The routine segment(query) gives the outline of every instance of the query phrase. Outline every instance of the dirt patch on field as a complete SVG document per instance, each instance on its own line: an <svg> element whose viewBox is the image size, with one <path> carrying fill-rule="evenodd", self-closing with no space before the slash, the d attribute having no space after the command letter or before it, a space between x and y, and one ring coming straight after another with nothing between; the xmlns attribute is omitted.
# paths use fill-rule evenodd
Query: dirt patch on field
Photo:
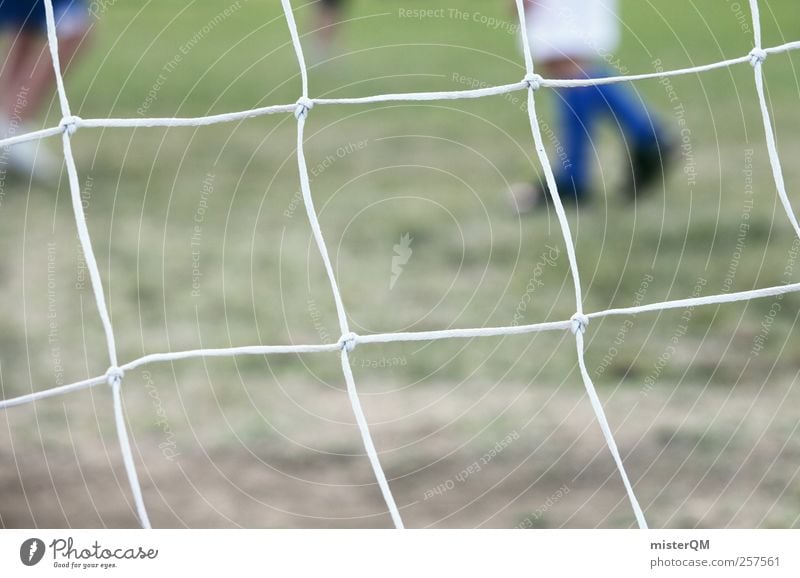
<svg viewBox="0 0 800 578"><path fill-rule="evenodd" d="M471 432L439 405L412 418L408 410L440 395L476 396L476 391L455 391L444 387L405 391L408 408L389 407L369 398L365 404L391 485L409 527L629 527L633 522L629 505L582 390L507 386L513 401L495 396L475 405ZM800 503L796 482L800 458L800 441L796 435L798 394L788 383L763 392L741 386L734 390L688 388L666 393L631 391L601 392L626 463L651 524L656 527L797 527ZM387 527L390 522L357 437L343 391L315 391L313 406L330 407L325 427L313 428L299 419L276 436L206 443L203 428L176 426L174 434L179 442L170 454L163 436L133 431L137 463L153 525L160 527L279 527L284 528ZM129 527L137 525L112 427L89 418L80 423L70 418L69 433L23 431L28 409L11 410L0 425L0 524L5 527ZM399 411L406 418L392 421ZM67 414L69 407L55 402Z"/></svg>

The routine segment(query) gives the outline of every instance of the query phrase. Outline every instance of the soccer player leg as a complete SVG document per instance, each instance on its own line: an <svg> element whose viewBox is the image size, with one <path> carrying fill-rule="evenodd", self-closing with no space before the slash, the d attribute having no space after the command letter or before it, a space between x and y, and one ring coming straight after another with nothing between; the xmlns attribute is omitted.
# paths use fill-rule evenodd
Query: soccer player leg
<svg viewBox="0 0 800 578"><path fill-rule="evenodd" d="M565 154L559 165L556 166L556 179L560 197L567 202L581 202L588 198L590 190L591 167L590 163L593 131L598 115L602 112L597 106L594 87L561 89L557 93L557 99L562 128L560 132L564 140L563 146Z"/></svg>
<svg viewBox="0 0 800 578"><path fill-rule="evenodd" d="M628 181L624 190L629 197L633 198L645 191L658 177L663 176L663 168L672 156L674 146L656 115L650 111L640 96L625 84L610 84L596 87L598 94L607 107L607 110L626 136L630 153L631 164ZM605 76L605 70L600 69L593 72L595 77Z"/></svg>
<svg viewBox="0 0 800 578"><path fill-rule="evenodd" d="M45 100L51 97L55 88L55 76L48 50L42 50L47 38L47 25L44 0L37 0L30 9L17 32L28 41L15 48L15 60L19 64L12 102L5 103L11 112L15 134L20 134L34 130L33 121ZM53 10L59 46L59 54L62 70L66 69L78 50L83 45L89 26L88 8L82 0L53 0ZM12 169L42 181L49 181L57 175L59 162L40 141L30 141L8 148L8 163Z"/></svg>

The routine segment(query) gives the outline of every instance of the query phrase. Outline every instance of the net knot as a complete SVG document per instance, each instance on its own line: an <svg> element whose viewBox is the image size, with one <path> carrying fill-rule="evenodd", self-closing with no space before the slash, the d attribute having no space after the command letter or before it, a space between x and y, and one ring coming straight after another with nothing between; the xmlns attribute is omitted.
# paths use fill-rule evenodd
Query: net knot
<svg viewBox="0 0 800 578"><path fill-rule="evenodd" d="M571 318L572 325L571 329L573 334L576 334L580 331L581 334L585 333L589 323L589 318L585 315L581 313L575 313Z"/></svg>
<svg viewBox="0 0 800 578"><path fill-rule="evenodd" d="M765 49L759 48L754 48L749 54L750 58L750 62L753 67L763 63L767 58L768 54Z"/></svg>
<svg viewBox="0 0 800 578"><path fill-rule="evenodd" d="M120 368L115 366L111 366L107 371L105 375L108 385L115 387L121 385L122 380L124 376L124 371Z"/></svg>
<svg viewBox="0 0 800 578"><path fill-rule="evenodd" d="M544 79L539 74L531 73L525 75L524 82L527 86L527 87L535 91L540 90L541 86Z"/></svg>
<svg viewBox="0 0 800 578"><path fill-rule="evenodd" d="M357 345L358 335L352 332L342 336L338 343L341 349L345 349L348 353L353 351Z"/></svg>
<svg viewBox="0 0 800 578"><path fill-rule="evenodd" d="M298 120L303 119L307 117L309 111L314 107L314 101L304 96L297 100L295 111L295 116Z"/></svg>
<svg viewBox="0 0 800 578"><path fill-rule="evenodd" d="M82 119L77 116L70 116L62 118L59 124L62 130L68 132L69 135L74 135L78 128L79 128L79 124Z"/></svg>

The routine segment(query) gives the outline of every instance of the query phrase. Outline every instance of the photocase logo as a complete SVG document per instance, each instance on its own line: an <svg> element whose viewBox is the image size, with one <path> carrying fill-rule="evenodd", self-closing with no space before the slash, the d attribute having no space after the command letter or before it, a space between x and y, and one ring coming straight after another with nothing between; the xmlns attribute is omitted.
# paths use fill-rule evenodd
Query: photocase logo
<svg viewBox="0 0 800 578"><path fill-rule="evenodd" d="M413 239L408 233L401 236L399 243L394 245L394 254L392 258L392 267L391 265L392 274L389 287L392 290L403 271L404 266L408 263L413 253L411 246Z"/></svg>
<svg viewBox="0 0 800 578"><path fill-rule="evenodd" d="M45 553L45 545L43 541L37 538L30 538L23 542L20 548L20 558L23 564L27 566L33 566L40 562Z"/></svg>

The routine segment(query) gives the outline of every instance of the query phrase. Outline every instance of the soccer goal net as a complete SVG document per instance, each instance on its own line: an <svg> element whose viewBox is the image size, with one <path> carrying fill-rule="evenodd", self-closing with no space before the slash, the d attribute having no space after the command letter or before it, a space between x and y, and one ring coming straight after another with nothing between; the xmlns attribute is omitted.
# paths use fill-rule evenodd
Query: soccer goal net
<svg viewBox="0 0 800 578"><path fill-rule="evenodd" d="M300 71L302 91L296 102L210 116L190 118L122 118L84 119L72 114L61 71L52 0L45 0L48 42L53 63L62 118L57 126L0 140L0 147L8 147L22 142L61 136L74 216L106 342L109 366L104 375L0 401L0 410L107 384L113 392L113 413L122 456L141 527L151 527L126 428L121 393L125 373L145 365L191 358L313 353L339 356L349 398L368 459L395 527L403 528L402 518L379 459L359 397L349 357L355 348L377 343L442 340L514 335L548 331L568 331L574 334L577 359L582 380L610 452L618 469L639 528L648 527L586 364L584 334L592 320L610 316L628 315L750 300L800 291L800 283L768 287L754 290L690 298L598 311L585 311L574 242L545 146L537 116L536 95L542 89L583 87L693 74L740 65L752 65L772 170L778 196L796 235L800 238L800 227L786 190L764 86L763 68L769 55L800 49L800 40L770 47L763 46L758 0L749 0L754 34L754 48L748 53L736 58L688 68L633 75L586 79L546 79L536 73L527 34L524 0L516 0L526 73L523 79L508 84L470 90L384 94L358 98L314 98L308 91L308 71L290 0L281 0ZM561 321L510 326L359 335L352 331L314 204L304 150L306 120L315 106L485 98L515 92L527 92L527 113L535 150L542 168L565 243L575 295L575 314ZM78 174L72 148L72 137L78 129L129 127L188 127L228 122L273 114L293 114L297 123L297 159L302 196L313 236L325 269L336 307L340 336L336 343L249 346L156 353L119 363L115 336L82 204Z"/></svg>

